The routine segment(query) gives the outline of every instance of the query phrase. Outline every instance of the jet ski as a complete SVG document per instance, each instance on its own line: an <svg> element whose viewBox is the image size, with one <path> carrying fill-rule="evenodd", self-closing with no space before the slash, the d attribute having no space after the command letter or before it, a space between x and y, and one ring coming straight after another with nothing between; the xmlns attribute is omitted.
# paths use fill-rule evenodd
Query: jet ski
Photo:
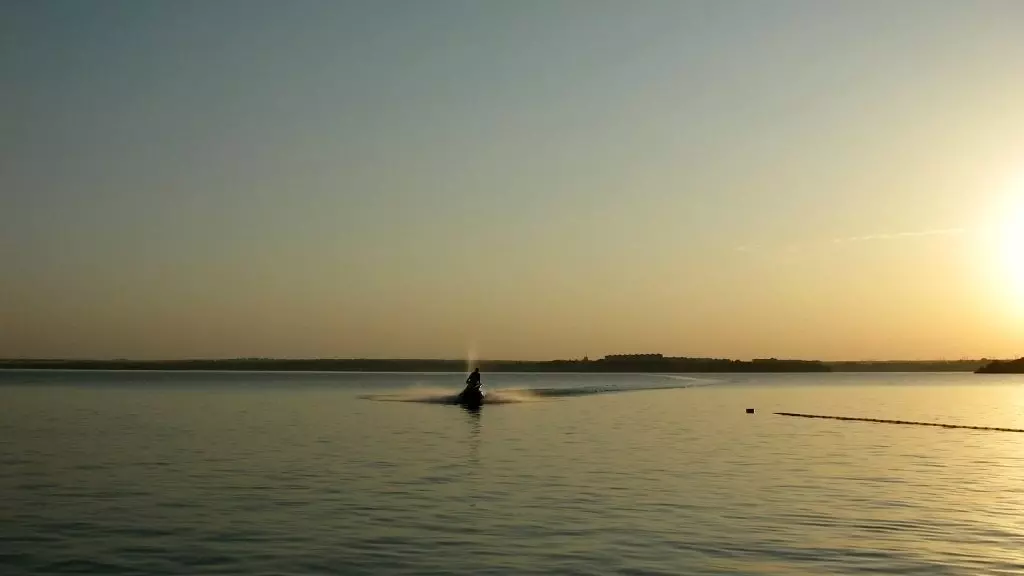
<svg viewBox="0 0 1024 576"><path fill-rule="evenodd" d="M481 382L479 369L475 368L466 381L466 386L463 391L457 395L454 403L470 408L479 408L483 402L485 393L481 390Z"/></svg>
<svg viewBox="0 0 1024 576"><path fill-rule="evenodd" d="M456 398L454 403L468 407L478 407L484 402L485 393L479 388L471 386L467 386L467 388L460 392Z"/></svg>

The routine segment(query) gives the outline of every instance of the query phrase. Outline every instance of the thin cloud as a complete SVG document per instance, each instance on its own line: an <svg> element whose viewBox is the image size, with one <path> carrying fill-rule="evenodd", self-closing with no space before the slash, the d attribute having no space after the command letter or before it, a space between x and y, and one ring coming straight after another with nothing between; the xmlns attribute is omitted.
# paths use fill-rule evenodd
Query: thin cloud
<svg viewBox="0 0 1024 576"><path fill-rule="evenodd" d="M864 242L901 240L926 237L937 237L958 235L968 231L966 228L946 228L942 229L935 229L874 234L835 238L830 243L827 239L811 240L800 243L781 245L775 245L760 243L749 243L733 245L732 250L736 252L749 254L760 253L788 253L793 254L807 250L812 251L830 245L838 245Z"/></svg>
<svg viewBox="0 0 1024 576"><path fill-rule="evenodd" d="M835 243L862 242L867 241L894 240L930 236L943 236L960 234L965 231L963 228L950 228L946 229L938 229L919 231L912 231L893 233L885 233L841 238L837 238L832 241Z"/></svg>

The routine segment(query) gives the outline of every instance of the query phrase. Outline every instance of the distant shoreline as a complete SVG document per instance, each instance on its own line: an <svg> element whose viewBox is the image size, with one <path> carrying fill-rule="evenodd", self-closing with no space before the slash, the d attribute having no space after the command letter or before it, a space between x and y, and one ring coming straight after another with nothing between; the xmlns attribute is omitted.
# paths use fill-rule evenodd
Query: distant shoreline
<svg viewBox="0 0 1024 576"><path fill-rule="evenodd" d="M992 361L979 368L975 373L982 374L1024 374L1024 358L1010 361Z"/></svg>
<svg viewBox="0 0 1024 576"><path fill-rule="evenodd" d="M483 360L472 363L484 372L613 373L807 373L840 372L984 372L994 365L1002 369L1016 366L1016 362L991 362L987 360L933 361L838 361L760 359L748 361L708 358L663 357L656 355L616 356L593 360L511 361L503 360ZM83 370L220 371L338 372L465 372L470 363L465 360L437 359L286 359L255 358L251 359L137 360L18 359L0 360L0 369L39 370Z"/></svg>

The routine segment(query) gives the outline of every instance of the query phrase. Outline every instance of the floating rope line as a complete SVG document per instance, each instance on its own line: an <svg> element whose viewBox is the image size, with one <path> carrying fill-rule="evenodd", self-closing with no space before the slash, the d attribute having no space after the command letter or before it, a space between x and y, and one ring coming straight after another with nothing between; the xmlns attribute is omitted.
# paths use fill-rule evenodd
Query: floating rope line
<svg viewBox="0 0 1024 576"><path fill-rule="evenodd" d="M926 422L882 419L820 415L781 412L777 412L776 415L792 417L808 418L829 419L845 421L854 421L893 424L924 426L940 427L950 429L962 429L1024 433L1024 429L997 427L975 426Z"/></svg>

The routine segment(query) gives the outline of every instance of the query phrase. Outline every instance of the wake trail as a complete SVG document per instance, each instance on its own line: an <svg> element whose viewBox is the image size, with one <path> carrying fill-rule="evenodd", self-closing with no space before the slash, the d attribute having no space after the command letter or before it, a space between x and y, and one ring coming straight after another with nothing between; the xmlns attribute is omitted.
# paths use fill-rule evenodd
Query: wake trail
<svg viewBox="0 0 1024 576"><path fill-rule="evenodd" d="M460 392L453 392L448 389L444 390L416 389L390 393L361 395L362 399L378 401L438 404L456 404ZM482 404L505 404L529 402L539 400L539 398L524 390L509 389L486 390Z"/></svg>
<svg viewBox="0 0 1024 576"><path fill-rule="evenodd" d="M558 387L548 388L524 389L535 396L551 398L581 396L616 393L682 389L710 386L718 382L704 379L684 377L680 378L667 377L677 382L669 384L655 384L639 386L602 385L559 388Z"/></svg>
<svg viewBox="0 0 1024 576"><path fill-rule="evenodd" d="M666 378L673 382L665 384L635 385L617 385L613 384L565 387L531 388L516 388L486 389L483 404L509 404L541 401L545 399L550 399L641 391L682 389L709 386L719 381L692 377L676 377L667 374ZM459 392L454 392L450 389L433 389L415 388L394 392L363 395L362 399L378 401L442 404L456 404Z"/></svg>

